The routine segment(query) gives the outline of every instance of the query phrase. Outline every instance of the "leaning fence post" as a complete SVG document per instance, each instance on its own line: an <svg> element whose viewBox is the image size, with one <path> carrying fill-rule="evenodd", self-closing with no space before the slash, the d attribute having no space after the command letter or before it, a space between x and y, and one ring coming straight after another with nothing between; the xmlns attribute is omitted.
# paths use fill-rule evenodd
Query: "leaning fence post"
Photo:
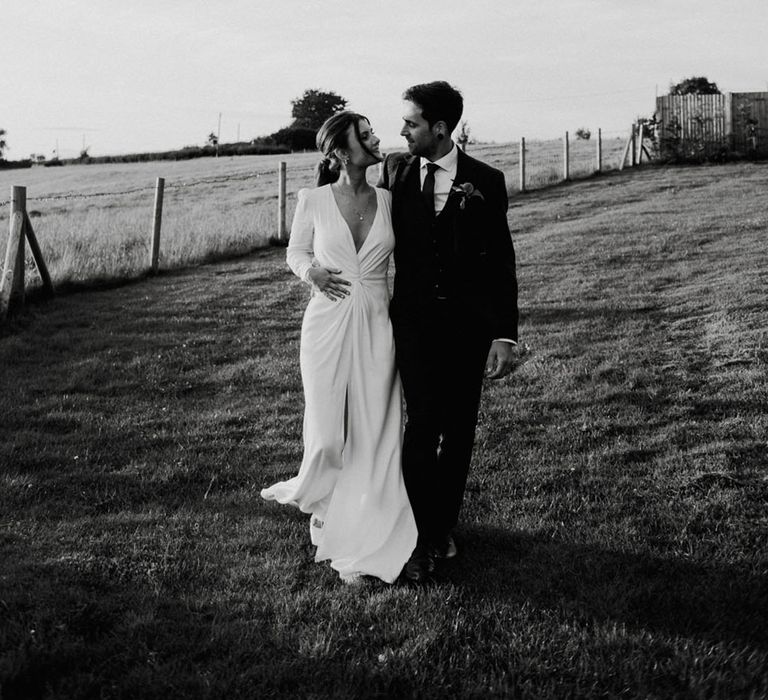
<svg viewBox="0 0 768 700"><path fill-rule="evenodd" d="M52 281L43 257L42 252L28 214L25 210L24 217L23 237L29 245L36 266L41 279L43 291L48 297L53 296L54 292Z"/></svg>
<svg viewBox="0 0 768 700"><path fill-rule="evenodd" d="M159 266L159 256L162 214L164 190L164 178L158 177L156 183L154 205L153 228L153 233L151 251L151 263L150 265L152 274L157 274Z"/></svg>
<svg viewBox="0 0 768 700"><path fill-rule="evenodd" d="M569 134L566 130L564 140L564 180L567 181L570 179L570 169L569 138Z"/></svg>
<svg viewBox="0 0 768 700"><path fill-rule="evenodd" d="M634 126L631 127L630 133L622 153L621 160L619 164L619 170L623 170L627 161L629 150L633 143L634 130Z"/></svg>
<svg viewBox="0 0 768 700"><path fill-rule="evenodd" d="M521 136L519 150L520 184L519 187L521 193L526 192L526 155L525 138Z"/></svg>
<svg viewBox="0 0 768 700"><path fill-rule="evenodd" d="M287 239L286 230L286 162L282 160L279 164L278 179L278 217L277 240L283 242Z"/></svg>
<svg viewBox="0 0 768 700"><path fill-rule="evenodd" d="M601 130L599 127L597 131L596 152L596 173L600 174L602 171L602 135Z"/></svg>
<svg viewBox="0 0 768 700"><path fill-rule="evenodd" d="M631 166L633 167L637 165L636 154L636 126L633 122L631 129L631 134L630 138L631 146Z"/></svg>

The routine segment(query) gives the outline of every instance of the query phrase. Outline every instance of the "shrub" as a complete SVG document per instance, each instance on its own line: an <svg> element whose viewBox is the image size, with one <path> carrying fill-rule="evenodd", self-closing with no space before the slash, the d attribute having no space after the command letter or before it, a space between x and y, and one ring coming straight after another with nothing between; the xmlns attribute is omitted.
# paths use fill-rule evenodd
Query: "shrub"
<svg viewBox="0 0 768 700"><path fill-rule="evenodd" d="M30 168L33 162L29 159L20 160L16 161L9 161L0 159L0 169L15 169Z"/></svg>
<svg viewBox="0 0 768 700"><path fill-rule="evenodd" d="M691 122L694 127L689 135L683 140L682 135L683 128L677 116L673 115L665 125L654 122L658 151L663 161L671 163L721 163L730 160L733 156L728 151L727 147L720 142L708 140L705 135L704 124L707 118L699 114L691 117Z"/></svg>
<svg viewBox="0 0 768 700"><path fill-rule="evenodd" d="M692 94L697 95L722 94L715 82L710 82L705 76L695 76L682 80L676 84L670 85L670 95L685 95Z"/></svg>
<svg viewBox="0 0 768 700"><path fill-rule="evenodd" d="M285 127L274 133L269 137L277 144L287 146L291 151L304 150L314 150L316 147L316 130L311 128L303 127L290 126Z"/></svg>

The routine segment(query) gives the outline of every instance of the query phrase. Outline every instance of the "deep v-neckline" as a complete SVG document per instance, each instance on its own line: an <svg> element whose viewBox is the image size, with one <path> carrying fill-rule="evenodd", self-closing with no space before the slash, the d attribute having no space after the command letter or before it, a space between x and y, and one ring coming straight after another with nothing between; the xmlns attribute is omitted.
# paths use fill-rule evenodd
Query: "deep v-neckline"
<svg viewBox="0 0 768 700"><path fill-rule="evenodd" d="M351 228L345 218L337 201L331 185L329 183L328 188L329 194L333 202L335 209L346 228L349 235L349 240L358 257L369 239L378 219L380 209L379 194L376 187L373 188L376 202L376 210L368 230L365 237L362 241L358 249Z"/></svg>

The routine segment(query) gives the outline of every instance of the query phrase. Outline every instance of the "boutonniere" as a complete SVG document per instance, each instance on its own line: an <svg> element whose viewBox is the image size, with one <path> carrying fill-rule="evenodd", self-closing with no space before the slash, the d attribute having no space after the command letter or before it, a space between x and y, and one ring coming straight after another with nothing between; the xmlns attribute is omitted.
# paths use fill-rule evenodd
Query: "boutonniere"
<svg viewBox="0 0 768 700"><path fill-rule="evenodd" d="M450 191L457 194L461 198L459 205L460 209L465 209L467 202L474 198L478 198L482 201L484 198L483 194L471 183L467 182L459 185L452 186Z"/></svg>

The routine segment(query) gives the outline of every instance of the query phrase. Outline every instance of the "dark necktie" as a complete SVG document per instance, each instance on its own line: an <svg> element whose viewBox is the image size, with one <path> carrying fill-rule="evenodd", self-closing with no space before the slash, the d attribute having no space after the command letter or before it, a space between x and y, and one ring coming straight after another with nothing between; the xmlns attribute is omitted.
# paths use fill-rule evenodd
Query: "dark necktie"
<svg viewBox="0 0 768 700"><path fill-rule="evenodd" d="M435 212L434 192L435 184L435 172L440 166L433 163L429 163L426 165L427 171L422 188L422 195L427 209L431 216L434 216Z"/></svg>

